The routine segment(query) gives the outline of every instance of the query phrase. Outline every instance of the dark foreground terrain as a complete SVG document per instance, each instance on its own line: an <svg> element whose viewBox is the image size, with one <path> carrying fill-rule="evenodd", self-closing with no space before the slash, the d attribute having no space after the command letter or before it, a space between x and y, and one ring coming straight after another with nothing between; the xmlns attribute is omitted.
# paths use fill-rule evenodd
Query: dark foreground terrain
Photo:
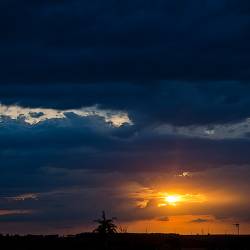
<svg viewBox="0 0 250 250"><path fill-rule="evenodd" d="M101 249L110 250L183 250L203 250L250 250L250 236L215 235L199 236L191 236L164 234L116 234L108 236L103 236L96 234L87 233L74 236L60 237L56 235L44 236L35 236L31 235L25 236L0 236L0 250L16 249L21 250L21 249L30 250L48 249L91 250Z"/></svg>

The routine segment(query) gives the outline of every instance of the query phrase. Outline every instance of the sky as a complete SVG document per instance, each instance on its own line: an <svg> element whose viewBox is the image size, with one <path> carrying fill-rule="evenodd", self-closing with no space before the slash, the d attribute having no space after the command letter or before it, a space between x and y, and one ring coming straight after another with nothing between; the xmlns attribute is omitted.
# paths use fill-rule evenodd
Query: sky
<svg viewBox="0 0 250 250"><path fill-rule="evenodd" d="M234 223L241 223L241 233L250 234L250 202L249 198L250 182L250 42L250 3L246 0L176 0L134 1L94 0L89 1L71 0L39 0L33 1L1 0L0 5L0 200L0 233L17 233L68 234L92 231L95 227L94 221L104 209L109 217L116 217L118 226L130 232L155 232L191 234L214 233L237 233Z"/></svg>

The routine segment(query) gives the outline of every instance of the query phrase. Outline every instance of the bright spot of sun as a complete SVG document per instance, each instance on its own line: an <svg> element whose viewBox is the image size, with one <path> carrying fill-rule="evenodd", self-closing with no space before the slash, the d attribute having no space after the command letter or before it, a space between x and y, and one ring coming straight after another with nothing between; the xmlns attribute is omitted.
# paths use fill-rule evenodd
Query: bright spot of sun
<svg viewBox="0 0 250 250"><path fill-rule="evenodd" d="M168 205L171 206L177 206L178 204L185 203L202 203L207 201L207 199L204 195L200 194L175 194L163 193L159 193L159 200L158 207L164 207Z"/></svg>
<svg viewBox="0 0 250 250"><path fill-rule="evenodd" d="M165 197L165 201L170 205L171 205L175 206L177 202L181 201L181 196L177 195L168 195Z"/></svg>

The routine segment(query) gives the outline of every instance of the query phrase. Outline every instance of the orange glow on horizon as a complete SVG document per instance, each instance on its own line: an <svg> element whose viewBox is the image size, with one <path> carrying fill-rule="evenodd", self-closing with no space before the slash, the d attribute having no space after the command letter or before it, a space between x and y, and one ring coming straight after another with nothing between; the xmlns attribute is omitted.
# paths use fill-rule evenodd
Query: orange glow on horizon
<svg viewBox="0 0 250 250"><path fill-rule="evenodd" d="M217 220L214 216L210 215L202 215L198 214L196 215L181 215L169 216L167 220L161 220L161 218L158 218L146 220L141 220L130 222L126 224L129 232L140 232L155 233L153 232L162 233L167 233L190 234L231 234L233 235L237 233L235 229L232 224L233 222L230 220ZM242 233L244 234L249 233L250 229L250 225L246 223L242 225Z"/></svg>

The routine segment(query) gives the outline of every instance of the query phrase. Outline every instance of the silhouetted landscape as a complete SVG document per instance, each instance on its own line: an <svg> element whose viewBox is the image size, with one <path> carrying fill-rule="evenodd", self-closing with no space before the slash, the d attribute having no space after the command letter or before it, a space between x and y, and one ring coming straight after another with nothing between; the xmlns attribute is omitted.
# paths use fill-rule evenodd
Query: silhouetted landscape
<svg viewBox="0 0 250 250"><path fill-rule="evenodd" d="M115 222L116 218L107 218L104 210L99 219L93 221L99 225L90 233L84 233L73 235L60 236L58 235L27 235L23 236L17 235L0 235L0 244L8 249L44 249L48 248L65 249L76 249L97 250L101 249L108 250L141 250L189 250L245 250L250 249L250 235L187 235L152 233L127 233L125 229L118 228Z"/></svg>
<svg viewBox="0 0 250 250"><path fill-rule="evenodd" d="M11 235L0 236L0 245L6 247L2 249L44 249L48 248L51 249L94 250L98 249L117 250L141 250L180 250L184 249L189 250L246 250L250 249L250 236L222 235L188 235L166 234L137 234L127 233L103 235L92 233L85 233L81 234L61 237L57 235L34 235L20 236L16 235L10 236Z"/></svg>

